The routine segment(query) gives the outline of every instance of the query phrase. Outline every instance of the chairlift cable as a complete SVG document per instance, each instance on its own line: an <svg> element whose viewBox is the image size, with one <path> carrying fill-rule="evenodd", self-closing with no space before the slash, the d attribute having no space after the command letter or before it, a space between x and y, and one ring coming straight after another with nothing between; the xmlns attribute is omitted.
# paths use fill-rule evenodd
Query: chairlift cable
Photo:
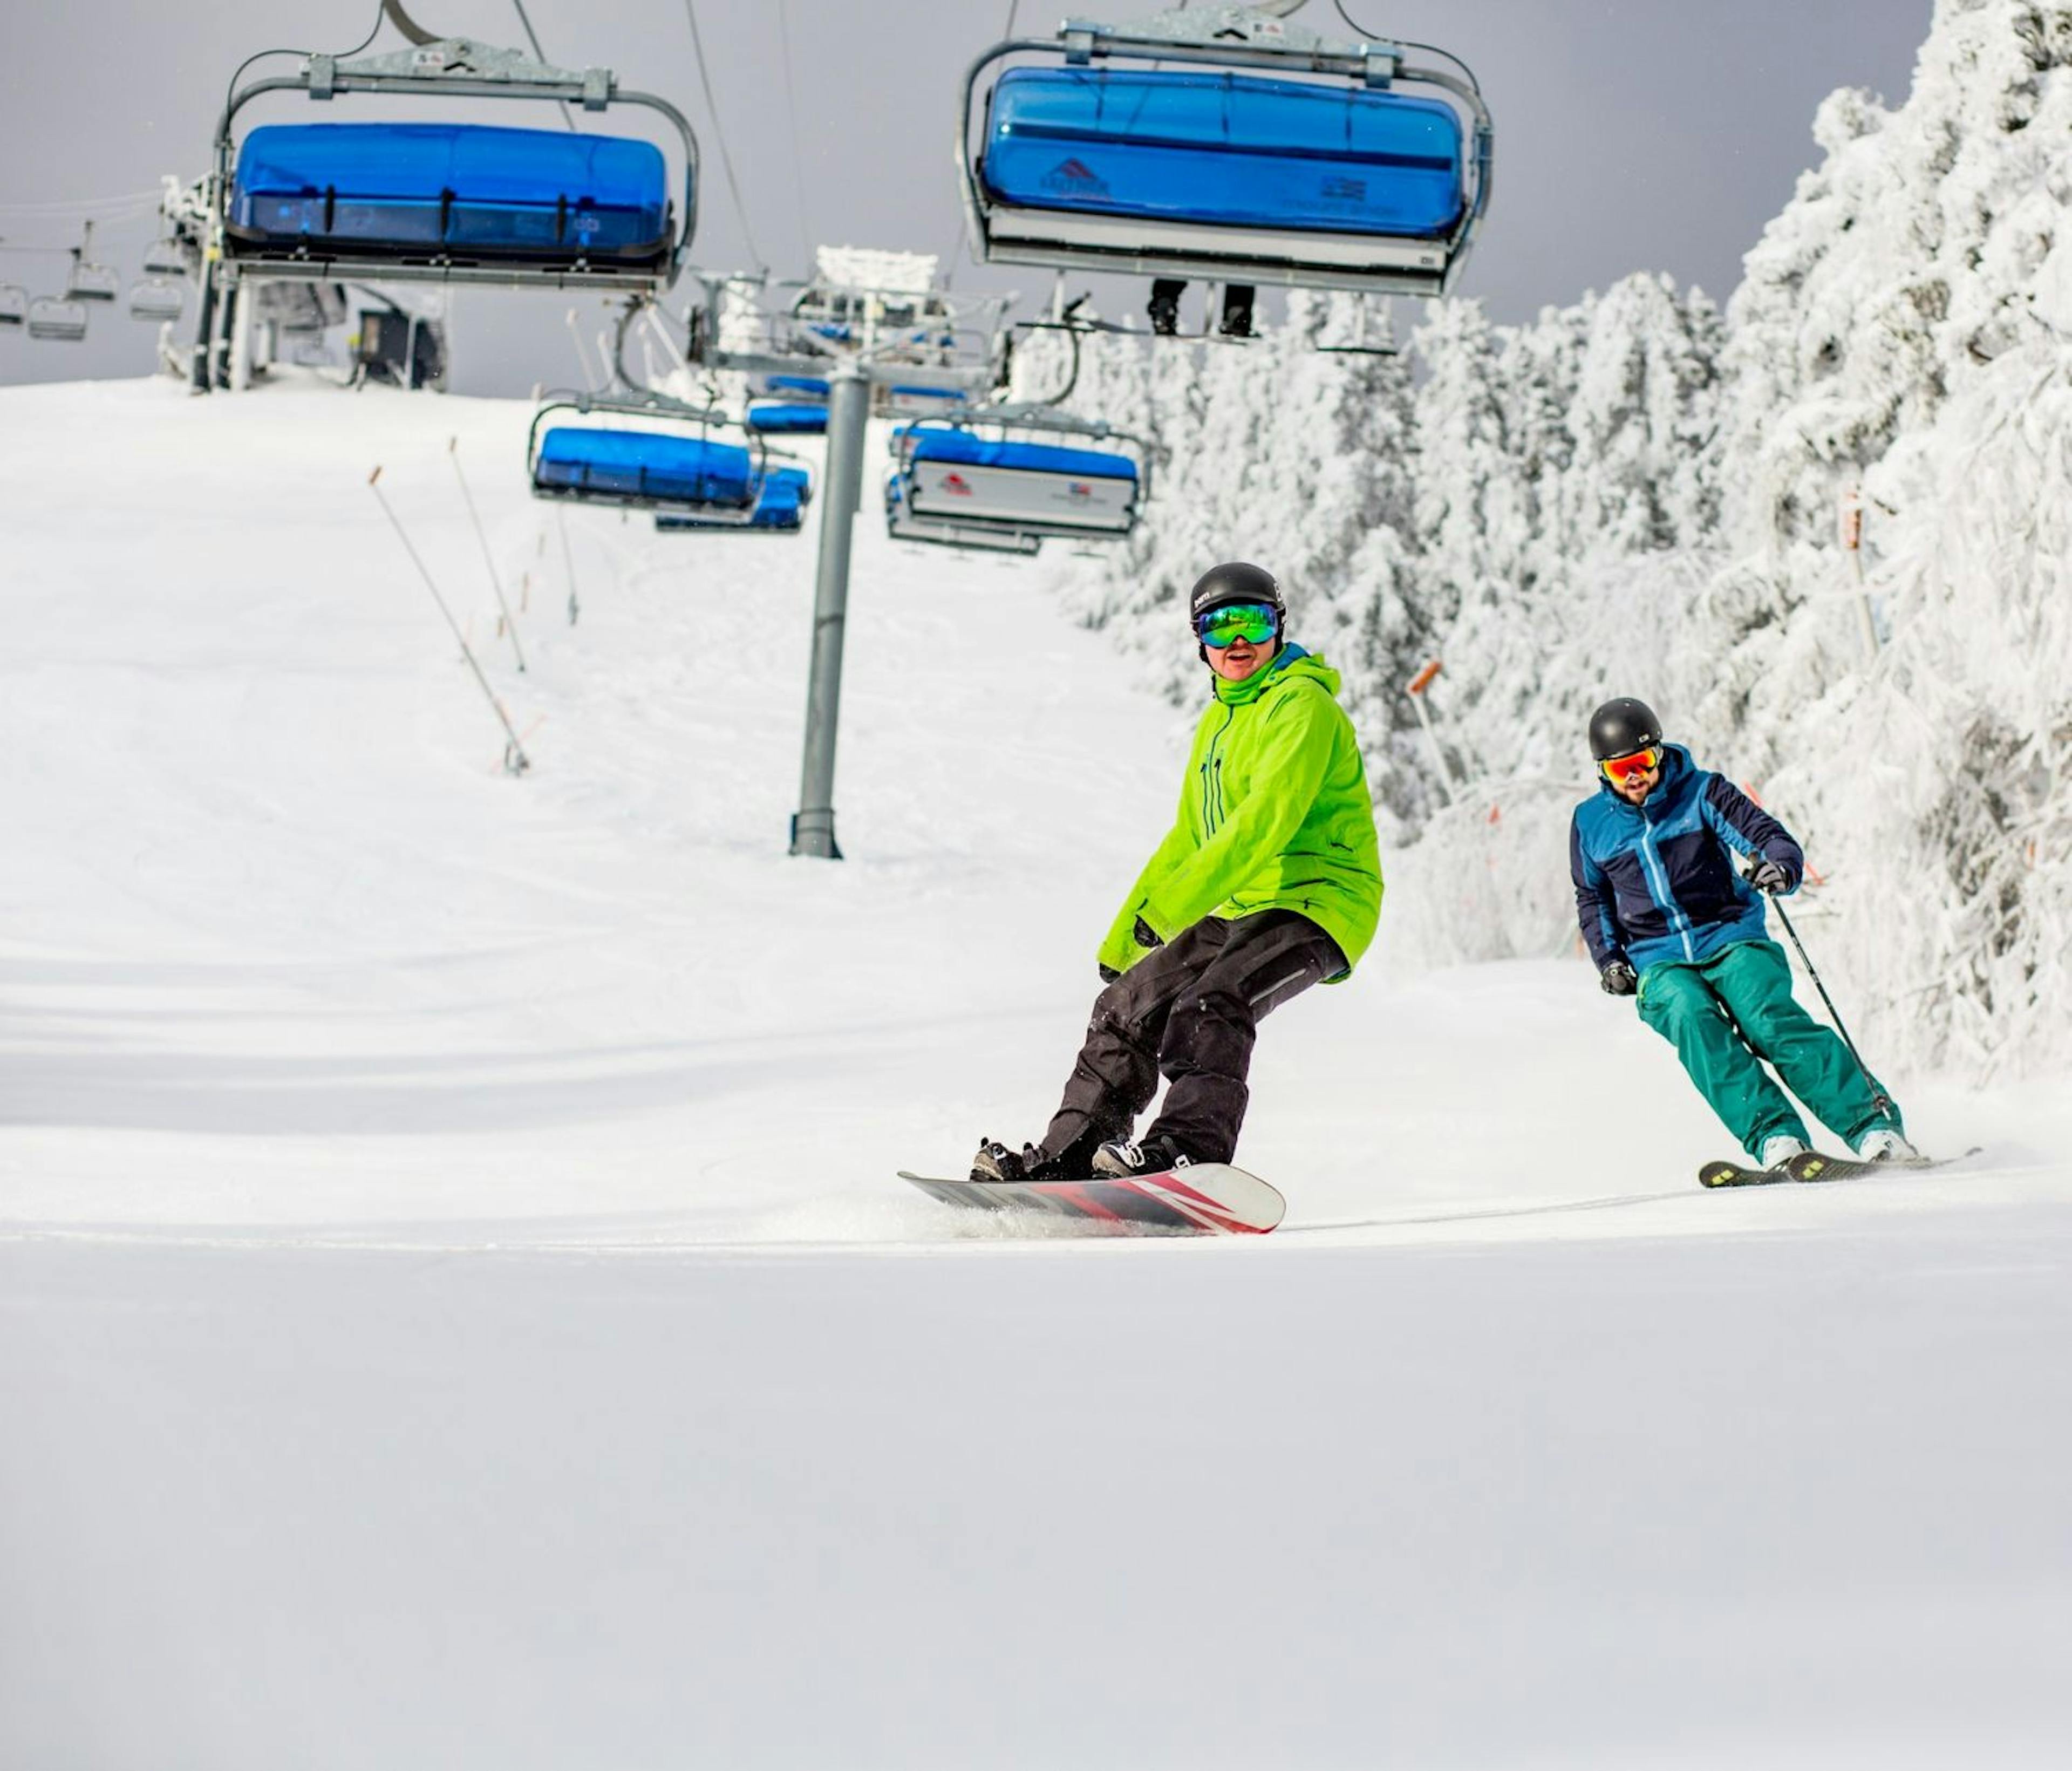
<svg viewBox="0 0 2072 1771"><path fill-rule="evenodd" d="M154 191L98 199L14 203L0 203L0 215L19 215L27 216L60 216L101 212L100 219L111 220L155 207L160 200L160 192Z"/></svg>
<svg viewBox="0 0 2072 1771"><path fill-rule="evenodd" d="M536 59L543 64L547 64L547 59L532 25L522 0L512 0L514 8ZM557 110L566 128L572 133L582 133L574 121L565 101L557 101Z"/></svg>
<svg viewBox="0 0 2072 1771"><path fill-rule="evenodd" d="M799 125L794 78L794 65L788 29L788 0L777 0L776 10L784 75L785 94L793 154L794 179L802 249L802 264L810 268L813 253L813 243L808 217L803 168L803 141Z"/></svg>
<svg viewBox="0 0 2072 1771"><path fill-rule="evenodd" d="M1481 94L1479 82L1472 68L1457 55L1437 46L1403 39L1383 39L1376 37L1350 17L1341 0L1333 0L1334 9L1346 24L1367 41L1399 41L1402 47L1440 56L1459 68L1478 97Z"/></svg>
<svg viewBox="0 0 2072 1771"><path fill-rule="evenodd" d="M713 122L723 169L737 209L752 261L759 269L767 265L754 240L746 205L742 200L709 77L695 9L695 0L684 0L697 62L700 81Z"/></svg>

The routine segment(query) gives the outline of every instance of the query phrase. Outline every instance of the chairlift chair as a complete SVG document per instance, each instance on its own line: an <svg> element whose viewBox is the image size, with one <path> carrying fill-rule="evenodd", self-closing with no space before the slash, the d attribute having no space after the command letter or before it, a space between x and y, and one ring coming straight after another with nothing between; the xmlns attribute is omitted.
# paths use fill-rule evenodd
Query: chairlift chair
<svg viewBox="0 0 2072 1771"><path fill-rule="evenodd" d="M29 310L29 298L26 289L16 284L0 283L0 327L21 327L26 323Z"/></svg>
<svg viewBox="0 0 2072 1771"><path fill-rule="evenodd" d="M750 405L746 420L749 429L767 435L824 435L827 425L828 408L824 403L774 401Z"/></svg>
<svg viewBox="0 0 2072 1771"><path fill-rule="evenodd" d="M521 286L590 287L654 294L674 282L695 228L698 150L688 120L664 98L622 89L609 69L564 70L468 39L451 39L356 60L312 55L299 74L254 80L234 92L218 125L212 228L232 277L468 282ZM660 112L677 130L685 162L680 213L669 197L662 152L640 138L471 124L363 122L261 125L236 142L232 125L242 107L263 93L299 89L320 102L360 93L556 101L594 113L624 103Z"/></svg>
<svg viewBox="0 0 2072 1771"><path fill-rule="evenodd" d="M88 310L83 303L67 298L47 297L35 298L29 306L27 323L27 332L32 339L52 342L83 342L88 333Z"/></svg>
<svg viewBox="0 0 2072 1771"><path fill-rule="evenodd" d="M534 496L602 506L702 517L715 525L745 527L753 523L771 473L767 445L717 409L697 408L657 395L561 393L551 395L536 413L528 438L528 470ZM689 428L690 433L548 422L557 412L638 417ZM716 439L713 432L739 431L744 443Z"/></svg>
<svg viewBox="0 0 2072 1771"><path fill-rule="evenodd" d="M68 302L115 301L121 289L120 273L113 267L96 262L91 258L92 222L84 224L83 243L80 247L71 249L71 264L63 299Z"/></svg>
<svg viewBox="0 0 2072 1771"><path fill-rule="evenodd" d="M190 269L187 252L176 237L168 236L155 241L146 250L142 264L142 273L146 278L158 277L185 278Z"/></svg>
<svg viewBox="0 0 2072 1771"><path fill-rule="evenodd" d="M792 534L802 530L805 510L812 498L810 475L804 467L777 466L765 474L753 512L747 523L718 521L701 515L672 512L657 512L653 520L657 532L746 534Z"/></svg>
<svg viewBox="0 0 2072 1771"><path fill-rule="evenodd" d="M1012 408L954 419L923 421L901 428L891 440L902 501L911 520L997 534L1067 537L1082 541L1122 540L1133 530L1149 494L1151 450L1143 440L1100 423L1036 409Z"/></svg>
<svg viewBox="0 0 2072 1771"><path fill-rule="evenodd" d="M183 283L164 276L150 276L131 286L127 307L131 318L148 323L162 323L179 319L184 308L185 297Z"/></svg>
<svg viewBox="0 0 2072 1771"><path fill-rule="evenodd" d="M1252 6L1225 5L1167 13L1124 27L1068 18L1056 38L998 43L972 64L964 84L956 149L972 241L980 261L1111 272L1148 277L1434 296L1453 286L1488 206L1493 178L1493 125L1473 77L1408 62L1401 43L1332 41ZM1009 56L1059 57L1062 66L1017 64L993 71ZM977 142L972 128L979 87L991 72Z"/></svg>
<svg viewBox="0 0 2072 1771"><path fill-rule="evenodd" d="M974 551L1034 557L1041 551L1042 536L1026 531L983 528L917 516L906 500L906 478L897 467L887 478L885 491L887 532L892 539Z"/></svg>

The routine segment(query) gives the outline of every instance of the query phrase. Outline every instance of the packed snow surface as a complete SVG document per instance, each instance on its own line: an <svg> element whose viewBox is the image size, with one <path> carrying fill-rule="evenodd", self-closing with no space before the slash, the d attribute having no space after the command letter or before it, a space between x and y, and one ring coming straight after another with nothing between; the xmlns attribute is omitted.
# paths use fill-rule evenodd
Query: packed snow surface
<svg viewBox="0 0 2072 1771"><path fill-rule="evenodd" d="M1889 1074L1924 1145L1981 1153L1944 1172L1712 1195L1692 1175L1725 1143L1663 1046L1567 954L1404 976L1373 966L1267 1024L1242 1159L1288 1193L1289 1222L1268 1240L1089 1239L958 1214L902 1186L895 1169L958 1172L979 1136L1034 1136L1054 1103L1095 989L1094 945L1170 810L1189 724L1018 563L895 546L859 522L836 795L844 863L792 860L814 537L656 536L642 520L566 512L527 498L522 406L287 384L230 399L134 383L0 393L0 1765L108 1766L2062 1765L2072 1753L2072 1518L2062 1500L2072 1448L2072 1117L2060 1087L1974 1094L1926 1075ZM378 483L462 625L535 766L505 774L502 732L368 482ZM453 462L479 504L528 668L498 617Z"/></svg>

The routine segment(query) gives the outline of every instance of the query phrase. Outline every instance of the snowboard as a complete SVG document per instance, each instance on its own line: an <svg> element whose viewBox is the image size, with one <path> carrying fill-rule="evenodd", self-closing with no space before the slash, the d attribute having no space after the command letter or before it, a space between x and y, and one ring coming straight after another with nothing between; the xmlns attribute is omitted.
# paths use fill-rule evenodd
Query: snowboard
<svg viewBox="0 0 2072 1771"><path fill-rule="evenodd" d="M1897 1171L1918 1171L1941 1167L1958 1158L1918 1158L1910 1161L1872 1161L1828 1156L1814 1150L1794 1156L1774 1169L1753 1168L1724 1161L1707 1163L1699 1169L1699 1183L1708 1188L1767 1185L1786 1181L1814 1181L1849 1179ZM1964 1153L1967 1156L1977 1153L1975 1149Z"/></svg>
<svg viewBox="0 0 2072 1771"><path fill-rule="evenodd" d="M985 1182L927 1177L899 1170L899 1177L944 1203L993 1211L1022 1211L1083 1222L1110 1231L1127 1233L1159 1231L1203 1235L1266 1234L1275 1229L1285 1213L1285 1201L1276 1188L1255 1175L1229 1165L1203 1164L1174 1170L1130 1177L1036 1182Z"/></svg>

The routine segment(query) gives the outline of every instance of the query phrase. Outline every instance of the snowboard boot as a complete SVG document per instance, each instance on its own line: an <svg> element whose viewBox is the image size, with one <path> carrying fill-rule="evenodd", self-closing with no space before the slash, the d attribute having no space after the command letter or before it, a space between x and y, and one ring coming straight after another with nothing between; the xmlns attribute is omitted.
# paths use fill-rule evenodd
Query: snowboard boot
<svg viewBox="0 0 2072 1771"><path fill-rule="evenodd" d="M1864 1134L1856 1144L1856 1153L1860 1159L1866 1161L1908 1163L1920 1160L1919 1152L1895 1128L1879 1127Z"/></svg>
<svg viewBox="0 0 2072 1771"><path fill-rule="evenodd" d="M1758 1158L1758 1165L1766 1169L1779 1169L1792 1157L1807 1153L1808 1148L1801 1139L1789 1134L1778 1134L1766 1138L1762 1142Z"/></svg>
<svg viewBox="0 0 2072 1771"><path fill-rule="evenodd" d="M1018 1155L998 1141L983 1139L969 1176L974 1182L1009 1183L1038 1182L1087 1179L1099 1144L1098 1136L1090 1133L1083 1135L1055 1157L1040 1145L1026 1143Z"/></svg>
<svg viewBox="0 0 2072 1771"><path fill-rule="evenodd" d="M1120 1177L1167 1172L1190 1165L1192 1159L1166 1138L1153 1136L1140 1142L1118 1140L1101 1144L1092 1159L1092 1173L1096 1178Z"/></svg>
<svg viewBox="0 0 2072 1771"><path fill-rule="evenodd" d="M1017 1183L1057 1177L1045 1172L1050 1161L1037 1145L1026 1143L1019 1154L997 1140L984 1139L972 1162L969 1178L976 1183Z"/></svg>

